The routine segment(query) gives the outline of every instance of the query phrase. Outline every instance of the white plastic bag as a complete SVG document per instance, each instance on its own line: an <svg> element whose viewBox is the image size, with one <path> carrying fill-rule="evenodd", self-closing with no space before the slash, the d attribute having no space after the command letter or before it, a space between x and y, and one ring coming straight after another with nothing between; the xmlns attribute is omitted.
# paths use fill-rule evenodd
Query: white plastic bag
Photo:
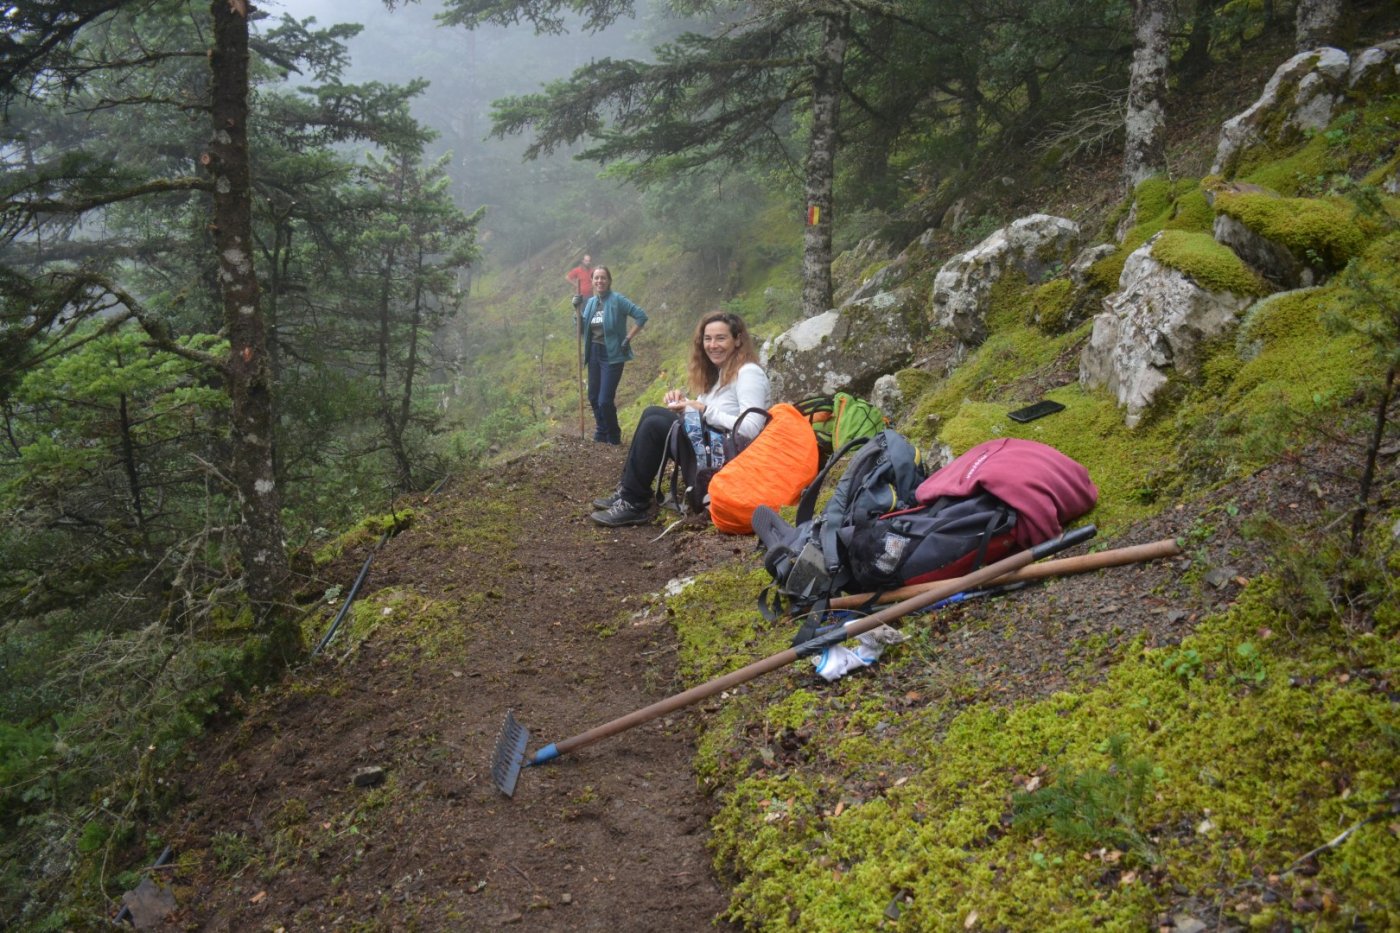
<svg viewBox="0 0 1400 933"><path fill-rule="evenodd" d="M857 636L853 648L842 644L832 645L813 657L816 673L827 681L835 681L851 671L868 666L879 660L886 645L902 642L909 637L888 626L883 625Z"/></svg>

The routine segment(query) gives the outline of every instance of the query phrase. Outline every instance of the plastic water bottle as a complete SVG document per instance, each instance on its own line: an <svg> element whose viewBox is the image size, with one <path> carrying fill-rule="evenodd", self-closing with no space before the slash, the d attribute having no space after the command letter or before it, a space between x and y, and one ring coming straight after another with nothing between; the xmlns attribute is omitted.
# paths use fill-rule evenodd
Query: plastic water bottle
<svg viewBox="0 0 1400 933"><path fill-rule="evenodd" d="M709 450L706 442L704 430L699 412L692 408L687 407L683 414L684 428L697 458L697 465L702 468L709 467Z"/></svg>

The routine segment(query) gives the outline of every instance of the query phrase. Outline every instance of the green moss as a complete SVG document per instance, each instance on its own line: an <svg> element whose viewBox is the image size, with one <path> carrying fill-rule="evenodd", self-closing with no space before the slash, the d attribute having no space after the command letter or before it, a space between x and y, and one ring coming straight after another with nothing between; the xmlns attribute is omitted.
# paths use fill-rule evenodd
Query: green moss
<svg viewBox="0 0 1400 933"><path fill-rule="evenodd" d="M1062 331L1074 302L1074 286L1068 279L1053 279L1036 288L1032 297L1032 318L1037 327L1044 332L1052 334Z"/></svg>
<svg viewBox="0 0 1400 933"><path fill-rule="evenodd" d="M769 627L755 609L757 596L769 579L765 570L730 567L700 575L694 583L667 601L678 634L680 671L688 680L701 681L718 676L785 648L791 633L778 631Z"/></svg>
<svg viewBox="0 0 1400 933"><path fill-rule="evenodd" d="M1216 197L1215 210L1239 221L1251 230L1285 247L1301 262L1317 265L1329 270L1339 269L1364 248L1366 236L1352 206L1343 201L1306 198L1281 198L1263 194L1232 194L1223 192Z"/></svg>
<svg viewBox="0 0 1400 933"><path fill-rule="evenodd" d="M1193 451L1186 459L1214 459L1221 475L1237 475L1258 468L1288 447L1307 439L1316 423L1332 419L1351 398L1368 365L1364 340L1357 335L1329 336L1321 319L1343 287L1335 282L1325 288L1285 292L1256 303L1244 317L1235 341L1218 343L1202 365L1203 385L1188 394L1174 415L1180 435L1191 440Z"/></svg>
<svg viewBox="0 0 1400 933"><path fill-rule="evenodd" d="M1359 102L1361 107L1341 110L1324 131L1308 134L1301 143L1256 147L1243 153L1234 177L1290 196L1323 193L1334 186L1335 178L1344 175L1365 175L1394 159L1394 137L1396 121L1400 121L1400 95L1390 94Z"/></svg>
<svg viewBox="0 0 1400 933"><path fill-rule="evenodd" d="M386 533L395 534L412 526L416 517L416 512L412 508L381 515L374 515L363 518L354 526L334 539L318 551L313 558L315 565L319 567L327 565L346 551L367 544L374 543Z"/></svg>
<svg viewBox="0 0 1400 933"><path fill-rule="evenodd" d="M1163 229L1182 230L1207 233L1213 229L1214 212L1203 188L1198 184L1181 194L1173 206L1170 218L1163 225Z"/></svg>
<svg viewBox="0 0 1400 933"><path fill-rule="evenodd" d="M944 426L939 438L957 454L990 438L1008 436L1040 441L1054 447L1083 464L1099 488L1099 504L1087 520L1092 521L1107 535L1154 511L1152 489L1158 480L1154 475L1163 462L1170 459L1173 441L1169 428L1162 426L1130 430L1123 425L1122 412L1106 393L1085 391L1076 384L1049 391L1045 396L1066 405L1065 411L1021 425L1006 416L1017 404L965 401Z"/></svg>
<svg viewBox="0 0 1400 933"><path fill-rule="evenodd" d="M818 701L816 696L805 690L796 690L782 701L767 708L764 714L765 721L770 728L776 730L790 729L795 731L806 722Z"/></svg>
<svg viewBox="0 0 1400 933"><path fill-rule="evenodd" d="M1156 175L1143 180L1135 187L1134 196L1139 222L1160 217L1170 210L1174 197L1172 181L1163 175Z"/></svg>
<svg viewBox="0 0 1400 933"><path fill-rule="evenodd" d="M881 260L870 264L859 273L858 281L863 282L869 281L872 278L889 264L890 260Z"/></svg>
<svg viewBox="0 0 1400 933"><path fill-rule="evenodd" d="M1058 930L1139 929L1150 924L1177 887L1202 892L1236 877L1246 882L1260 866L1283 866L1381 809L1400 758L1389 699L1338 670L1394 670L1400 651L1394 640L1368 636L1345 650L1344 666L1329 638L1285 638L1276 588L1261 577L1232 611L1208 622L1184 645L1199 659L1184 675L1169 660L1175 649L1137 649L1097 688L1010 709L976 709L955 717L941 740L922 732L917 742L900 740L901 728L917 720L920 710L883 709L885 759L911 762L907 778L887 781L870 796L862 782L833 785L823 776L799 772L742 779L725 796L715 824L716 858L721 867L738 873L729 915L735 920L773 930L846 930L878 927L891 901L901 908L901 928L939 929L976 926ZM1151 793L1138 795L1128 818L1151 850L1150 857L1121 852L1113 845L1004 827L1012 795L1030 775L1050 773L1050 786L1075 774L1113 775L1115 741L1155 767ZM1400 919L1388 891L1400 844L1381 824L1366 824L1320 862L1318 878L1285 877L1281 909L1247 897L1226 905L1234 918L1262 922L1283 911L1306 884L1331 891L1340 905L1335 924L1387 925ZM816 711L837 736L862 724L835 703ZM1316 690L1294 687L1300 676L1314 679Z"/></svg>
<svg viewBox="0 0 1400 933"><path fill-rule="evenodd" d="M1163 232L1152 246L1152 257L1164 265L1181 272L1209 291L1230 293L1238 295L1261 295L1267 292L1267 286L1234 252L1216 241L1208 234L1171 230Z"/></svg>
<svg viewBox="0 0 1400 933"><path fill-rule="evenodd" d="M1137 205L1136 224L1125 233L1115 252L1093 264L1087 272L1089 284L1105 293L1116 291L1126 258L1161 230L1172 230L1209 233L1213 217L1200 181L1193 179L1182 179L1169 184L1164 178L1157 176L1140 183L1136 193Z"/></svg>
<svg viewBox="0 0 1400 933"><path fill-rule="evenodd" d="M918 399L932 387L936 380L934 375L924 370L914 369L902 369L895 373L897 385L900 393L904 399L909 400Z"/></svg>
<svg viewBox="0 0 1400 933"><path fill-rule="evenodd" d="M1022 284L1018 290L1013 283L996 293L1007 300L989 315L989 325L994 321L1000 325L947 379L937 384L915 402L905 425L908 435L918 443L927 445L934 439L943 423L956 414L965 401L986 401L1005 398L1008 402L1021 400L1006 398L1011 387L1052 369L1067 350L1086 337L1092 324L1087 322L1060 336L1048 336L1027 322L1031 290Z"/></svg>

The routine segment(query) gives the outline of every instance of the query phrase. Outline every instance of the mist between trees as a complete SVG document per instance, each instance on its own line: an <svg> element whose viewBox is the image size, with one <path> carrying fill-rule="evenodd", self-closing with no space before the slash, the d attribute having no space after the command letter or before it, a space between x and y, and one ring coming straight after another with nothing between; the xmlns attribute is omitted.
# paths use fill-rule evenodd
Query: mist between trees
<svg viewBox="0 0 1400 933"><path fill-rule="evenodd" d="M1133 70L1134 28L1150 4L1034 2L637 7L626 0L530 4L361 7L117 0L52 3L10 3L0 64L5 109L0 131L0 395L6 426L0 469L0 605L6 613L0 659L0 814L7 867L0 883L4 915L36 919L66 897L96 905L123 880L89 872L161 798L156 776L226 694L299 655L305 562L329 532L534 431L552 416L521 401L518 370L546 360L469 326L476 293L527 258L551 282L589 245L640 257L650 240L693 260L700 287L731 290L755 265L798 267L797 252L763 220L774 207L803 229L801 295L771 310L774 322L830 307L832 257L867 234L899 247L938 222L962 197L1013 171L1032 180L1090 149L1118 145ZM1284 9L1245 10L1203 2L1170 13L1184 83L1261 34ZM521 317L553 300L544 285L498 315ZM350 11L373 15L373 32L334 22Z"/></svg>

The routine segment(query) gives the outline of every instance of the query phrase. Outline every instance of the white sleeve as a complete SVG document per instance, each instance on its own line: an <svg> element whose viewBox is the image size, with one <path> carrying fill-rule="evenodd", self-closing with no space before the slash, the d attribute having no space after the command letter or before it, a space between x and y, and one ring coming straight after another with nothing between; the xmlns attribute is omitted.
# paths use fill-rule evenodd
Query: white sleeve
<svg viewBox="0 0 1400 933"><path fill-rule="evenodd" d="M735 384L738 401L739 415L751 408L767 410L770 404L769 396L770 390L769 381L765 371L757 364L750 363L744 365L736 375ZM743 420L740 433L751 438L757 435L765 422L763 418L751 417Z"/></svg>

